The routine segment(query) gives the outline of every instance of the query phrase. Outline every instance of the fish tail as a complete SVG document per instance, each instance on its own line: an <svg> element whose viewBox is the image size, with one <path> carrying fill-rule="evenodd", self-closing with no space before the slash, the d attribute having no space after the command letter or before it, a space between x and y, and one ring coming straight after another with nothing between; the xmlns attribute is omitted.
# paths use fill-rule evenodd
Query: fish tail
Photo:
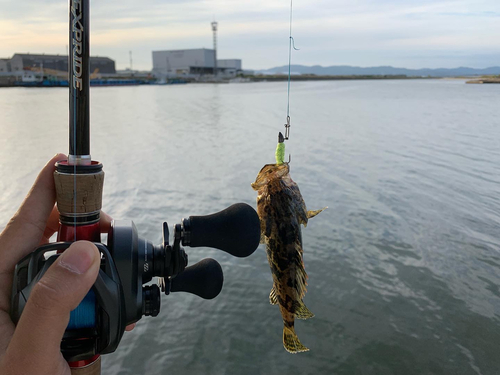
<svg viewBox="0 0 500 375"><path fill-rule="evenodd" d="M283 332L283 344L285 349L290 353L296 353L309 351L309 349L302 344L299 339L295 332L294 327L287 327L285 324Z"/></svg>

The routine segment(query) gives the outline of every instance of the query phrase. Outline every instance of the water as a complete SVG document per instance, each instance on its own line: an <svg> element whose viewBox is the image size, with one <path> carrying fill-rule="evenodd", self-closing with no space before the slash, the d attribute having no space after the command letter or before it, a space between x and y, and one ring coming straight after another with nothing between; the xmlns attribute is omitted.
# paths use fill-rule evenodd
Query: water
<svg viewBox="0 0 500 375"><path fill-rule="evenodd" d="M305 266L310 278L305 302L316 318L296 323L297 336L312 351L296 355L288 354L281 345L282 325L278 308L268 305L271 277L263 246L249 258L237 259L211 249L187 249L192 262L211 256L221 263L226 277L223 292L211 302L186 294L163 296L160 317L142 319L133 333L126 333L117 352L104 357L104 374L499 374L500 362L498 355L500 336L500 134L499 121L500 85L466 85L460 80L427 80L423 81L364 81L292 83L290 136L286 151L292 155L291 176L299 185L309 209L330 206L303 230ZM283 130L286 111L286 83L92 88L92 155L105 165L104 210L116 218L133 219L141 235L159 244L164 219L172 225L185 216L212 213L240 200L255 206L255 193L249 186L264 163L272 162L278 131ZM0 182L0 226L4 225L15 211L40 168L55 152L67 150L67 91L63 89L12 89L0 89L0 154L3 177Z"/></svg>

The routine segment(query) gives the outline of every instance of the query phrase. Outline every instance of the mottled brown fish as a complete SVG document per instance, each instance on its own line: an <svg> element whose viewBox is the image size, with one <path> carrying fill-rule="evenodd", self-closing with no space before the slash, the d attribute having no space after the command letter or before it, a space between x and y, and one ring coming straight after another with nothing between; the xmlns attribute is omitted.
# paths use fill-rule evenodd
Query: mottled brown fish
<svg viewBox="0 0 500 375"><path fill-rule="evenodd" d="M257 203L257 211L260 219L261 229L261 242L266 244L267 257L272 272L273 286L269 298L272 305L278 304L282 315L284 324L283 337L283 346L289 352L293 354L310 350L300 342L294 330L294 319L308 319L315 315L303 304L303 298L306 292L307 276L304 268L301 229L300 224L307 225L308 219L315 216L325 209L308 211L297 185L289 176L289 163L281 164L267 164L260 171L254 183L251 184L252 188L258 192Z"/></svg>

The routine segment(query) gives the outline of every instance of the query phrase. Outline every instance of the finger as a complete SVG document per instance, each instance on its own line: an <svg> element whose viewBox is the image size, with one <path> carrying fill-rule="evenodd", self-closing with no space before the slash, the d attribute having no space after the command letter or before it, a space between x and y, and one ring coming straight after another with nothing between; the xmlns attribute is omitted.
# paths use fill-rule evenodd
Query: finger
<svg viewBox="0 0 500 375"><path fill-rule="evenodd" d="M16 360L21 365L25 356L30 356L30 363L37 364L45 364L47 359L60 358L60 343L69 321L70 312L75 309L89 291L97 278L100 262L100 255L97 249L91 242L79 241L74 243L63 253L59 257L34 287L24 309L7 352L9 360ZM33 373L28 370L39 370L35 373L45 373L46 369L40 369L38 365L36 369L24 368L25 373Z"/></svg>
<svg viewBox="0 0 500 375"><path fill-rule="evenodd" d="M18 211L10 221L0 236L0 254L2 258L0 265L0 273L5 272L12 272L16 263L23 257L34 249L40 241L44 233L48 217L53 209L55 201L55 190L53 174L55 168L54 163L67 157L62 154L58 154L51 159L45 166L39 174L34 184Z"/></svg>
<svg viewBox="0 0 500 375"><path fill-rule="evenodd" d="M48 243L53 234L57 232L59 229L59 212L57 208L57 206L54 206L51 212L47 221L45 230L41 240L40 241L39 246Z"/></svg>
<svg viewBox="0 0 500 375"><path fill-rule="evenodd" d="M101 233L107 233L111 227L112 217L107 214L103 211L101 211L100 216L100 229Z"/></svg>

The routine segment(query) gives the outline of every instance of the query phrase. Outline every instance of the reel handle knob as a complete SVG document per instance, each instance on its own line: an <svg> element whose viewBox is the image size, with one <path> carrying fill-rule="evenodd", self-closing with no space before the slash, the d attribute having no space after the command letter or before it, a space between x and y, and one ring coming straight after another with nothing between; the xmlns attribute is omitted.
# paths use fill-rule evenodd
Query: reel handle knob
<svg viewBox="0 0 500 375"><path fill-rule="evenodd" d="M207 299L214 299L220 292L223 285L223 274L222 269L219 263L213 259L207 258L187 268L183 272L172 278L160 278L159 282L162 290L167 294L170 292L188 292L197 295L202 298Z"/></svg>
<svg viewBox="0 0 500 375"><path fill-rule="evenodd" d="M260 241L260 221L258 215L252 207L243 203L237 203L217 213L204 216L191 216L187 219L183 219L181 236L182 236L182 246L199 247L210 247L219 249L237 257L246 257L252 254L258 246Z"/></svg>

